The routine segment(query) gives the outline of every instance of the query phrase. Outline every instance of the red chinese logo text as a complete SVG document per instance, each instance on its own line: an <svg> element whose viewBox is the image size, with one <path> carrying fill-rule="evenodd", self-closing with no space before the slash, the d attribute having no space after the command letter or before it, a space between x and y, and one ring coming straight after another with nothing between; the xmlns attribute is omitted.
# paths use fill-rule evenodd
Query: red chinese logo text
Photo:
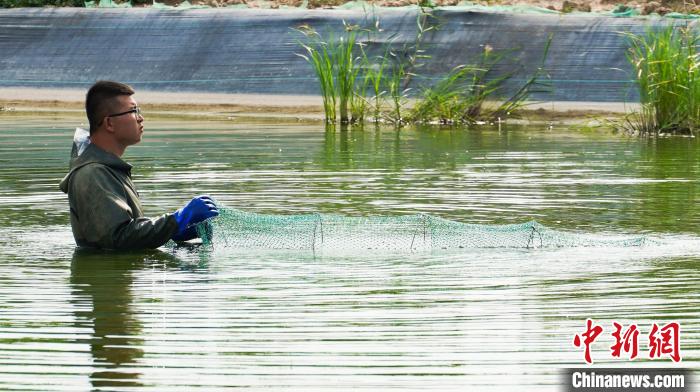
<svg viewBox="0 0 700 392"><path fill-rule="evenodd" d="M680 324L676 322L670 322L660 327L654 322L648 335L648 358L653 360L666 357L676 362L681 362L680 341ZM614 330L611 334L614 343L610 346L611 357L618 358L623 357L633 360L639 356L639 338L640 331L637 324L633 323L628 326L624 326L617 322L613 321ZM593 320L587 318L585 331L574 336L573 345L578 348L583 347L584 359L588 364L592 364L591 345L604 331L603 327L595 324Z"/></svg>

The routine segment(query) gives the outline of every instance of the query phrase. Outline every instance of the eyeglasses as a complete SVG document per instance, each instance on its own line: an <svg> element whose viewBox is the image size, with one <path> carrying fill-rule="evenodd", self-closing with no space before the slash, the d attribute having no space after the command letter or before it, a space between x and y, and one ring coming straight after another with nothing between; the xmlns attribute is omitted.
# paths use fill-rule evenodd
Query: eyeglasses
<svg viewBox="0 0 700 392"><path fill-rule="evenodd" d="M119 113L107 115L107 116L104 117L115 117L124 115L132 113L135 113L136 117L140 116L141 114L140 107L137 106L127 111Z"/></svg>
<svg viewBox="0 0 700 392"><path fill-rule="evenodd" d="M142 116L141 112L140 107L137 106L127 111L122 112L105 116L105 118L112 117L116 117L132 113L136 114L135 115L135 117ZM98 126L102 124L103 121L104 123L104 118L98 125Z"/></svg>

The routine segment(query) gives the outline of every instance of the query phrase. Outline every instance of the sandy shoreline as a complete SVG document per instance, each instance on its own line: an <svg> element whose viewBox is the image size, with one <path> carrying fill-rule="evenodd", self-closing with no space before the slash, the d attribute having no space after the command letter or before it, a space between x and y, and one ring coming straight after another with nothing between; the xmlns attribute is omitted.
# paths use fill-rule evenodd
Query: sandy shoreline
<svg viewBox="0 0 700 392"><path fill-rule="evenodd" d="M268 118L272 119L280 118L315 121L324 119L321 96L297 95L225 94L214 93L168 92L139 91L134 96L146 113L150 112L154 115L168 115L230 119L234 117ZM84 113L83 105L85 90L80 89L0 88L0 113L67 112ZM573 120L577 118L587 119L598 116L604 117L617 116L639 105L635 104L616 102L587 102L559 101L557 102L540 102L530 105L524 114L539 120L560 121L564 119Z"/></svg>

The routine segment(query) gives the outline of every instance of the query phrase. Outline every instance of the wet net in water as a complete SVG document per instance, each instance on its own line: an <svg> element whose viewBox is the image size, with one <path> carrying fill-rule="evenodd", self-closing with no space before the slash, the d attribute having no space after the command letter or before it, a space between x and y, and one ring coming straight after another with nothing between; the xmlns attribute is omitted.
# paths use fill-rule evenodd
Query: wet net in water
<svg viewBox="0 0 700 392"><path fill-rule="evenodd" d="M590 235L554 230L533 221L520 224L496 225L468 224L426 215L352 217L327 214L281 215L258 214L225 207L219 209L219 216L197 226L197 230L204 244L219 247L232 247L242 249L305 249L317 251L324 250L403 250L414 251L439 249L498 248L542 248L614 246L618 247L641 246L646 242L644 237Z"/></svg>

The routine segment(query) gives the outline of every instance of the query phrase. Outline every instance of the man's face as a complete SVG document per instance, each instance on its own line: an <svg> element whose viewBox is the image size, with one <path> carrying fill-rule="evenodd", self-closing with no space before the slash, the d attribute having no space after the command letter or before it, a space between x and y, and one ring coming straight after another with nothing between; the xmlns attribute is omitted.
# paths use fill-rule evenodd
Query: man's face
<svg viewBox="0 0 700 392"><path fill-rule="evenodd" d="M114 107L114 110L110 117L106 118L105 121L109 121L116 140L125 147L140 142L143 132L143 117L135 112L114 116L114 114L123 113L138 107L136 102L132 96L123 95L116 98L117 103Z"/></svg>

